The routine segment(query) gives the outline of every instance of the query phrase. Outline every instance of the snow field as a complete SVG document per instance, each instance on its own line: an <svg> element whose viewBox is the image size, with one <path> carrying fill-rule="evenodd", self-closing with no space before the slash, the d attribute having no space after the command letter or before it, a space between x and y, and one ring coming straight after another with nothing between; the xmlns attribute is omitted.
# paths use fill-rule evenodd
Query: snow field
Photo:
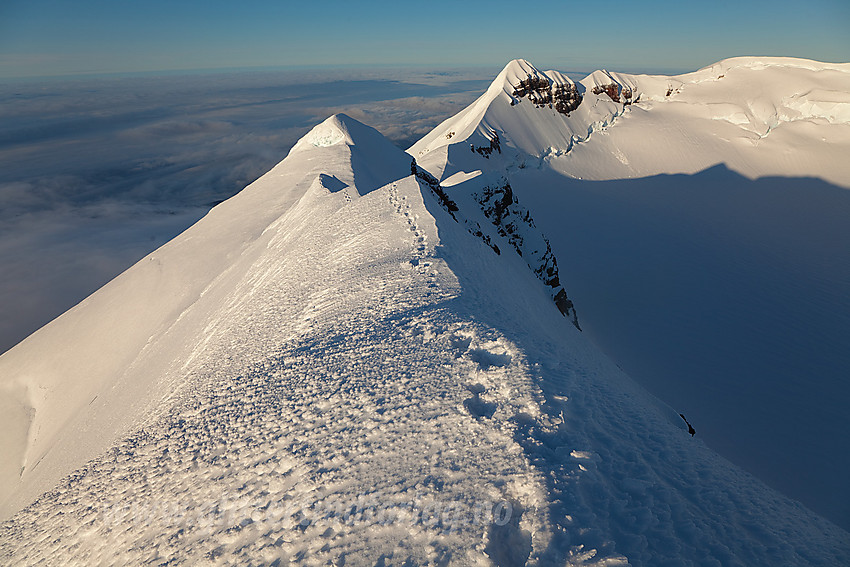
<svg viewBox="0 0 850 567"><path fill-rule="evenodd" d="M518 255L474 254L474 246L445 246L443 254L462 286L461 309L473 313L476 319L500 330L525 358L531 380L541 392L540 414L517 419L520 434L515 437L536 469L545 477L552 531L551 541L539 556L539 564L615 564L626 561L634 565L682 564L727 565L828 565L846 562L850 548L848 534L718 457L697 438L691 438L678 414L635 384L553 308L547 295ZM461 225L436 214L442 243L473 238Z"/></svg>

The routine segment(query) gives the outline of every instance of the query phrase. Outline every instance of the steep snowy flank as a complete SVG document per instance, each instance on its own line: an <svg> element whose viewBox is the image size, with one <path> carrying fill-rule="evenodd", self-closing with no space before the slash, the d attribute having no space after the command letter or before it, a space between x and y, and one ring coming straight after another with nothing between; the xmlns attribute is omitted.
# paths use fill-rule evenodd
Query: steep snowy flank
<svg viewBox="0 0 850 567"><path fill-rule="evenodd" d="M483 95L465 110L441 124L408 150L424 167L439 177L447 177L461 170L469 171L483 167L491 153L480 149L489 148L499 139L499 162L517 163L529 156L539 156L553 152L566 152L578 141L586 139L594 129L602 128L623 111L623 105L616 103L609 98L588 92L585 85L576 83L557 71L541 72L524 60L513 60L506 66ZM448 163L454 166L449 172L439 168ZM510 135L502 140L506 132Z"/></svg>
<svg viewBox="0 0 850 567"><path fill-rule="evenodd" d="M550 288L552 298L561 314L571 319L575 327L580 330L577 314L573 304L560 282L557 260L546 237L538 230L529 212L521 206L505 179L491 180L489 185L481 186L477 184L488 178L482 177L473 183L462 183L463 191L447 190L430 174L419 167L413 159L410 169L422 186L429 190L452 219L466 227L468 232L482 241L498 255L503 250L512 250L526 261L527 265L541 282Z"/></svg>
<svg viewBox="0 0 850 567"><path fill-rule="evenodd" d="M406 154L386 146L374 131L339 115L317 127L272 171L73 310L0 358L0 377L43 394L29 427L37 433L24 446L25 467L0 532L0 559L9 564L121 563L371 565L650 565L707 562L726 565L843 564L850 560L849 535L743 473L689 436L679 416L635 385L560 313L526 257L539 245L533 223L506 229L525 209L482 175L462 177L463 183L435 187ZM475 213L482 231L522 254L497 252L471 230ZM88 390L85 396L57 390L63 378ZM90 376L81 372L93 355L100 359L101 373ZM76 412L61 413L59 395L76 404ZM53 431L49 444L40 434Z"/></svg>

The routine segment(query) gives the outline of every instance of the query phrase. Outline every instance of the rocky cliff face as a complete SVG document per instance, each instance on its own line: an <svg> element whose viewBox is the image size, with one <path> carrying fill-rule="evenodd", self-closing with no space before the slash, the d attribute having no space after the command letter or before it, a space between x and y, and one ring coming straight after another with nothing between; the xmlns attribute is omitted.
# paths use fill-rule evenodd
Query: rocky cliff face
<svg viewBox="0 0 850 567"><path fill-rule="evenodd" d="M563 315L570 318L575 326L580 329L576 312L573 304L560 282L557 261L548 241L536 226L528 210L521 205L514 194L509 182L503 179L500 183L486 186L479 192L474 193L474 198L480 205L484 215L494 226L499 234L526 262L529 267L542 282L550 288L554 302Z"/></svg>
<svg viewBox="0 0 850 567"><path fill-rule="evenodd" d="M509 182L504 178L475 190L466 188L466 184L460 184L455 191L465 189L471 192L471 200L468 195L459 195L457 200L453 199L435 177L417 165L414 158L411 162L411 172L421 186L426 187L443 209L457 222L465 226L468 232L482 241L496 254L500 256L502 248L512 249L523 259L539 280L551 289L551 297L562 314L571 319L576 328L580 329L574 306L560 282L557 261L549 242L536 226L529 211L522 206L514 194ZM482 227L482 223L486 226L489 221L496 233ZM503 246L497 244L501 239Z"/></svg>
<svg viewBox="0 0 850 567"><path fill-rule="evenodd" d="M514 88L512 95L518 99L527 98L537 107L549 106L562 114L566 115L578 108L583 99L574 83L560 83L554 84L545 78L529 74L526 79L521 80ZM519 104L520 100L514 100L511 105Z"/></svg>
<svg viewBox="0 0 850 567"><path fill-rule="evenodd" d="M615 83L610 83L605 85L597 85L592 89L592 93L598 95L605 93L612 101L626 105L630 104L637 101L637 99L633 100L633 92L631 88Z"/></svg>
<svg viewBox="0 0 850 567"><path fill-rule="evenodd" d="M489 145L483 146L475 146L474 144L470 144L470 150L484 157L489 159L490 155L495 151L501 154L501 142L497 132L492 131L486 137L489 141Z"/></svg>

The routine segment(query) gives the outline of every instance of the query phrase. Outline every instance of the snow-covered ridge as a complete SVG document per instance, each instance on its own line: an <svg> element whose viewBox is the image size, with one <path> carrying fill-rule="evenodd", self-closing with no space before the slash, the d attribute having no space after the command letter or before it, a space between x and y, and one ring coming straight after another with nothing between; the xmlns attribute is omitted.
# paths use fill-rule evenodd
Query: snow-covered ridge
<svg viewBox="0 0 850 567"><path fill-rule="evenodd" d="M177 238L145 258L76 307L0 357L4 411L0 416L0 429L4 430L1 503L6 511L15 509L113 441L162 402L160 393L179 389L185 378L182 373L204 357L218 306L223 290L239 281L286 226L291 233L337 212L340 207L401 179L410 178L431 191L436 200L465 227L480 226L476 219L486 220L479 203L471 199L460 212L436 179L416 166L412 159L375 130L341 113L328 118L305 135L279 165L234 197L214 208L207 216ZM513 218L511 212L519 205L511 203L492 228L478 229L476 236L486 242L503 240L497 232L524 222L523 236L541 247L541 252L503 243L504 250L516 250L544 285L552 289L552 299L565 316L576 316L557 278L557 264L545 239L537 232L530 219ZM499 247L493 244L487 253L499 254ZM74 328L75 341L63 340ZM110 342L108 352L103 352L104 340ZM116 308L127 316L115 316ZM47 347L60 342L63 348Z"/></svg>
<svg viewBox="0 0 850 567"><path fill-rule="evenodd" d="M296 143L291 151L295 152L302 151L311 147L326 147L343 144L354 147L356 139L359 146L372 145L382 146L385 142L384 137L377 131L355 120L344 114L340 113L331 116L313 128Z"/></svg>
<svg viewBox="0 0 850 567"><path fill-rule="evenodd" d="M408 150L421 165L442 180L459 172L496 168L483 160L495 156L501 171L550 163L566 175L583 178L629 177L671 173L692 173L720 163L749 177L772 175L822 175L826 180L849 187L846 174L835 175L843 149L850 147L850 64L833 64L789 58L747 57L725 60L691 73L676 76L636 75L598 70L576 83L556 71L540 71L526 60L511 60L477 101L433 130ZM832 143L816 149L815 141L800 143L813 135L813 126ZM675 168L665 156L670 153L682 156ZM572 96L558 109L557 92ZM775 149L766 139L770 136L782 138ZM604 132L610 138L600 137L601 143L592 143L593 135ZM786 156L789 141L800 155Z"/></svg>
<svg viewBox="0 0 850 567"><path fill-rule="evenodd" d="M714 76L718 74L723 74L728 71L737 68L749 69L758 71L773 68L801 69L818 72L828 70L850 73L850 63L835 63L821 62L802 58L767 56L738 56L719 61L691 73L687 73L679 76L689 78L695 76Z"/></svg>
<svg viewBox="0 0 850 567"><path fill-rule="evenodd" d="M481 160L464 160L462 152L474 153L486 159L495 148L507 163L520 163L525 157L567 152L578 142L586 141L593 132L605 128L624 112L625 105L619 101L619 93L633 93L623 99L627 104L641 95L634 83L616 74L600 72L577 84L559 71L540 71L526 60L518 59L508 63L481 97L459 114L443 123L407 150L435 175L447 177L457 172L457 167L448 172L440 169L442 164L470 162L469 171L476 169L475 164ZM453 154L447 159L440 158L447 152ZM608 91L615 92L615 97L609 96ZM611 91L612 83L617 86Z"/></svg>
<svg viewBox="0 0 850 567"><path fill-rule="evenodd" d="M849 65L784 58L751 57L728 60L679 76L641 75L596 71L575 85L583 100L569 115L555 111L546 96L555 80L526 61L512 61L477 102L433 130L408 151L447 186L453 199L465 208L458 195L479 193L502 176L551 241L569 291L582 315L582 326L598 338L605 323L611 345L638 344L637 331L622 341L622 328L643 328L643 323L625 314L639 301L617 268L620 240L633 239L636 247L647 241L646 255L665 246L653 241L654 222L672 223L665 215L676 206L687 210L690 199L711 203L705 214L691 212L706 233L698 236L681 227L673 238L694 239L704 251L720 248L711 236L739 230L740 213L730 202L758 198L765 212L742 224L785 225L798 222L783 201L799 198L807 226L796 240L808 253L797 265L788 255L772 264L761 257L746 274L738 274L741 298L763 277L758 269L773 270L781 263L790 287L799 287L800 301L834 303L836 316L828 316L815 304L809 317L841 330L846 283L844 231L835 227L833 211L817 210L822 201L843 210L840 188L850 188ZM846 518L846 510L824 497L828 490L811 490L802 482L781 485L834 518ZM802 420L816 425L820 434L798 437L798 444L819 443L841 427L833 412L808 412ZM738 327L766 324L779 308L727 311L717 308ZM754 453L756 442L731 441L726 428L722 436L730 455L756 469L765 462L739 455ZM821 450L817 476L836 493L841 492L827 454ZM794 333L779 325L762 344L789 340ZM622 359L647 360L650 347L622 350ZM789 353L788 364L806 365L805 352L821 352L810 340L798 359ZM585 262L585 278L568 270L576 252ZM833 371L822 378L836 391L844 391L843 381ZM791 474L795 465L786 457L777 457L771 462ZM704 258L681 275L684 281L713 260ZM582 297L594 304L594 321L584 317ZM631 201L645 208L632 219L625 210ZM842 355L822 356L825 365L841 366ZM822 288L808 282L814 272L826 274ZM629 229L618 229L615 210L629 219ZM734 350L735 345L712 339L700 342ZM675 174L677 192L666 195L672 181L661 174ZM659 293L652 308L663 313L665 301ZM630 298L614 309L609 296ZM602 265L608 278L590 277ZM694 299L688 308L697 311L705 304ZM675 374L688 374L687 363L681 363ZM823 270L816 257L837 267ZM638 280L642 277L640 262L632 269ZM647 181L612 183L644 176ZM716 273L736 273L732 264ZM679 344L674 332L664 342ZM742 383L760 378L741 374ZM618 194L609 204L601 195ZM711 360L700 360L699 367L711 367ZM653 316L641 311L650 328ZM671 373L666 379L670 384L680 379ZM727 365L725 375L740 371ZM768 255L783 253L765 246ZM635 252L621 262L628 267ZM666 362L653 360L655 370ZM726 291L738 298L738 289ZM777 407L786 402L777 395ZM765 433L764 444L774 442Z"/></svg>
<svg viewBox="0 0 850 567"><path fill-rule="evenodd" d="M204 351L207 339L201 331L215 319L222 291L240 279L285 223L309 222L387 183L410 175L410 158L377 131L343 115L334 115L315 128L282 162L237 195L213 208L204 218L170 242L143 259L101 289L0 357L0 388L3 410L0 414L4 458L0 460L0 512L12 509L54 483L59 477L109 445L123 431L161 402L161 395L179 387L185 378L184 372Z"/></svg>
<svg viewBox="0 0 850 567"><path fill-rule="evenodd" d="M784 122L824 120L832 124L850 124L850 96L845 86L850 82L850 64L828 64L802 59L775 57L738 57L721 61L694 72L671 78L671 86L676 79L674 88L678 92L686 85L698 85L702 83L728 81L733 82L730 86L746 88L745 77L752 77L751 86L760 96L758 101L752 101L735 114L718 113L718 118L754 126L763 133ZM735 102L730 100L730 106Z"/></svg>
<svg viewBox="0 0 850 567"><path fill-rule="evenodd" d="M668 81L601 73L584 85L516 60L478 102L441 127L414 160L372 129L344 115L333 116L309 132L277 167L78 306L0 357L0 385L20 407L0 415L0 432L13 432L6 511L15 515L0 527L0 560L4 563L193 563L477 565L845 564L850 560L850 535L724 461L688 432L677 413L638 387L562 315L574 315L561 282L572 264L567 253L557 263L520 184L550 183L561 169L582 166L608 173L614 160L629 174L640 174L645 145L672 167L692 167L675 128L705 140L722 131L686 127L732 123L693 115L708 87L738 81L737 73L671 90ZM555 98L573 84L583 101L570 112L558 112ZM665 121L643 122L637 144L627 132L660 107ZM568 208L549 212L555 232L576 214ZM785 125L759 140L770 145ZM832 75L823 79L827 92L836 89ZM719 142L705 152L727 152Z"/></svg>

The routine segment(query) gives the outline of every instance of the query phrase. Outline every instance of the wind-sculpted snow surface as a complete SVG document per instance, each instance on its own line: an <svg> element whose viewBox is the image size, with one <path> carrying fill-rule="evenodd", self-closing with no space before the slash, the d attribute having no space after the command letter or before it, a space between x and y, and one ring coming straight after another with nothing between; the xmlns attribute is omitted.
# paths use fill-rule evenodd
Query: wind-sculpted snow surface
<svg viewBox="0 0 850 567"><path fill-rule="evenodd" d="M515 346L491 329L458 315L447 305L461 290L444 261L433 256L438 235L412 176L350 202L342 195L324 195L317 216L299 231L285 230L298 215L287 215L272 231L267 253L249 269L241 283L223 299L222 309L207 329L204 349L189 370L192 375L177 403L65 481L4 527L4 550L15 564L75 560L81 562L271 563L291 560L311 564L342 561L359 565L376 561L475 564L487 554L510 556L523 552L487 538L491 528L524 544L526 558L547 525L544 483L513 439L515 415L536 409L540 397ZM474 388L495 408L492 422L470 412L463 403L471 397ZM28 545L48 533L57 545Z"/></svg>
<svg viewBox="0 0 850 567"><path fill-rule="evenodd" d="M502 189L498 216L486 191L493 177L461 173L442 185L370 129L345 116L333 116L305 137L277 167L194 226L69 313L0 358L2 380L43 392L23 444L23 469L8 507L13 514L0 528L0 561L11 564L66 564L545 565L835 565L850 562L848 534L740 471L687 434L680 416L638 387L562 316L532 262L544 259L543 238L530 218L512 234L505 227L528 213ZM89 379L73 372L98 344L105 350L113 340L125 355L103 358L97 375ZM87 393L72 397L55 385L65 376L84 384ZM108 315L112 326L93 337L87 333ZM72 407L58 417L59 395ZM126 306L151 312L136 320ZM169 299L180 287L189 299ZM53 353L49 345L64 344L65 352ZM127 292L149 289L141 298Z"/></svg>

